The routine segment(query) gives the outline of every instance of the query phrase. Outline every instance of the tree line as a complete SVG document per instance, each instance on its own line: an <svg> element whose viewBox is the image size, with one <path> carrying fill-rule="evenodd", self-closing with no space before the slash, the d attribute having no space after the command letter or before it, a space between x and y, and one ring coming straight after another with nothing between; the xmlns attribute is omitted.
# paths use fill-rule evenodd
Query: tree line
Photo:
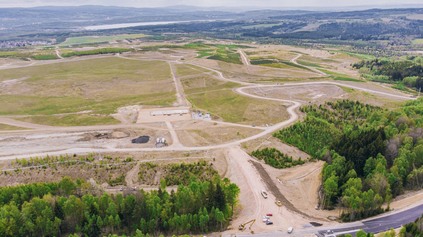
<svg viewBox="0 0 423 237"><path fill-rule="evenodd" d="M259 159L260 160L264 160L266 164L279 169L292 167L297 165L301 165L305 163L301 158L297 160L295 160L291 157L285 154L274 148L265 148L260 150L256 150L251 153L251 155Z"/></svg>
<svg viewBox="0 0 423 237"><path fill-rule="evenodd" d="M350 221L367 217L383 212L382 204L389 203L395 197L403 193L404 189L423 189L423 98L406 104L399 109L390 111L357 102L343 100L319 105L310 105L300 109L308 114L304 121L273 134L283 141L295 146L317 158L327 161L324 167L322 176L323 182L323 197L321 201L322 207L330 209L336 207L342 208L341 218L346 221Z"/></svg>
<svg viewBox="0 0 423 237"><path fill-rule="evenodd" d="M156 191L146 192L142 190L125 195L121 194L113 195L105 193L101 195L90 194L89 184L81 180L73 181L69 178L65 178L57 183L42 183L0 188L0 236L91 236L116 235L128 235L141 236L167 234L203 233L222 230L229 224L237 199L239 188L227 180L216 177L209 181L198 181L194 179L187 185L180 185L176 191L167 192L162 189Z"/></svg>
<svg viewBox="0 0 423 237"><path fill-rule="evenodd" d="M408 57L396 59L390 58L378 58L370 60L364 60L357 63L353 64L353 68L359 69L363 76L372 80L386 82L392 82L401 83L407 87L414 88L418 90L423 87L423 57L409 56Z"/></svg>

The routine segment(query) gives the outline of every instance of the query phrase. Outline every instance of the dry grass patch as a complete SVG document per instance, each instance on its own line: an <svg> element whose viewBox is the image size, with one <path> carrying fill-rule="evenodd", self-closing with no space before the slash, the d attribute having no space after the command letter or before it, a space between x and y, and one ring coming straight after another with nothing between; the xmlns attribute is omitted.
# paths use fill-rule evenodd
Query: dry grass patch
<svg viewBox="0 0 423 237"><path fill-rule="evenodd" d="M29 67L16 69L2 70L0 81L8 81L21 78L27 78L17 83L8 85L0 91L0 98L2 102L0 114L18 114L41 115L76 112L86 110L92 110L96 113L107 114L113 113L119 107L137 104L170 106L175 100L173 83L170 74L170 69L167 63L159 61L142 61L130 60L114 57L94 59Z"/></svg>
<svg viewBox="0 0 423 237"><path fill-rule="evenodd" d="M5 124L1 124L0 122L0 131L16 130L21 130L26 128L24 128L18 127Z"/></svg>

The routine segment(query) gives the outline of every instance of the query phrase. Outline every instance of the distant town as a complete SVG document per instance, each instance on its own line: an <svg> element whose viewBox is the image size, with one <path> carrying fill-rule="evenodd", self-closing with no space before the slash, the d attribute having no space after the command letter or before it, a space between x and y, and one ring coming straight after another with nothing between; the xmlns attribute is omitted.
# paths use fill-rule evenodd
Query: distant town
<svg viewBox="0 0 423 237"><path fill-rule="evenodd" d="M19 40L10 40L6 41L0 41L0 49L3 49L18 48L32 46L38 46L42 45L43 46L52 44L52 42L46 41L37 41Z"/></svg>

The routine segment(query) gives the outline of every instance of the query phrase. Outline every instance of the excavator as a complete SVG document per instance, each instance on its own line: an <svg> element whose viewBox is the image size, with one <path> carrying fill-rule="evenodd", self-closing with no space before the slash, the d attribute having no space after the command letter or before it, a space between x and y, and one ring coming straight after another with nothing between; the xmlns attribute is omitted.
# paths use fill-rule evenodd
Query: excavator
<svg viewBox="0 0 423 237"><path fill-rule="evenodd" d="M244 231L246 229L246 225L251 224L249 225L249 229L251 232L251 234L254 234L254 231L252 230L251 229L252 225L255 223L256 219L252 219L254 220L251 220L247 222L240 225L239 224L239 228L237 228L241 231Z"/></svg>

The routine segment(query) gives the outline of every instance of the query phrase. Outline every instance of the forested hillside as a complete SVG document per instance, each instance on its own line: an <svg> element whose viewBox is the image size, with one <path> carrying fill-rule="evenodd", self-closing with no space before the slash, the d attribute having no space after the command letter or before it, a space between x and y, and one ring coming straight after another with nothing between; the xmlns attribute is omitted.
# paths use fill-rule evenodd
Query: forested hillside
<svg viewBox="0 0 423 237"><path fill-rule="evenodd" d="M204 182L193 180L186 186L181 185L176 192L169 193L160 189L153 192L135 191L131 194L124 195L120 194L115 195L103 194L99 196L90 193L91 185L81 180L74 181L66 178L57 183L34 184L0 188L0 236L69 236L102 236L112 234L142 236L148 234L154 236L162 234L203 233L222 230L228 225L239 191L238 187L227 180L221 180L217 176L213 180Z"/></svg>
<svg viewBox="0 0 423 237"><path fill-rule="evenodd" d="M418 181L423 179L423 98L406 104L399 109L390 111L357 102L344 100L335 102L329 102L323 105L310 105L300 109L307 114L307 119L273 135L285 142L295 146L315 157L327 161L323 171L323 186L324 198L321 202L324 208L331 208L338 206L343 208L342 219L347 220L353 220L362 218L382 212L381 206L385 202L389 203L392 198L401 194L406 189L423 189L423 183Z"/></svg>
<svg viewBox="0 0 423 237"><path fill-rule="evenodd" d="M369 79L374 81L387 82L392 82L397 83L398 86L406 86L418 90L423 87L423 57L408 56L403 58L397 59L382 58L378 58L371 60L364 60L354 64L353 65L354 68L359 69L363 76Z"/></svg>

